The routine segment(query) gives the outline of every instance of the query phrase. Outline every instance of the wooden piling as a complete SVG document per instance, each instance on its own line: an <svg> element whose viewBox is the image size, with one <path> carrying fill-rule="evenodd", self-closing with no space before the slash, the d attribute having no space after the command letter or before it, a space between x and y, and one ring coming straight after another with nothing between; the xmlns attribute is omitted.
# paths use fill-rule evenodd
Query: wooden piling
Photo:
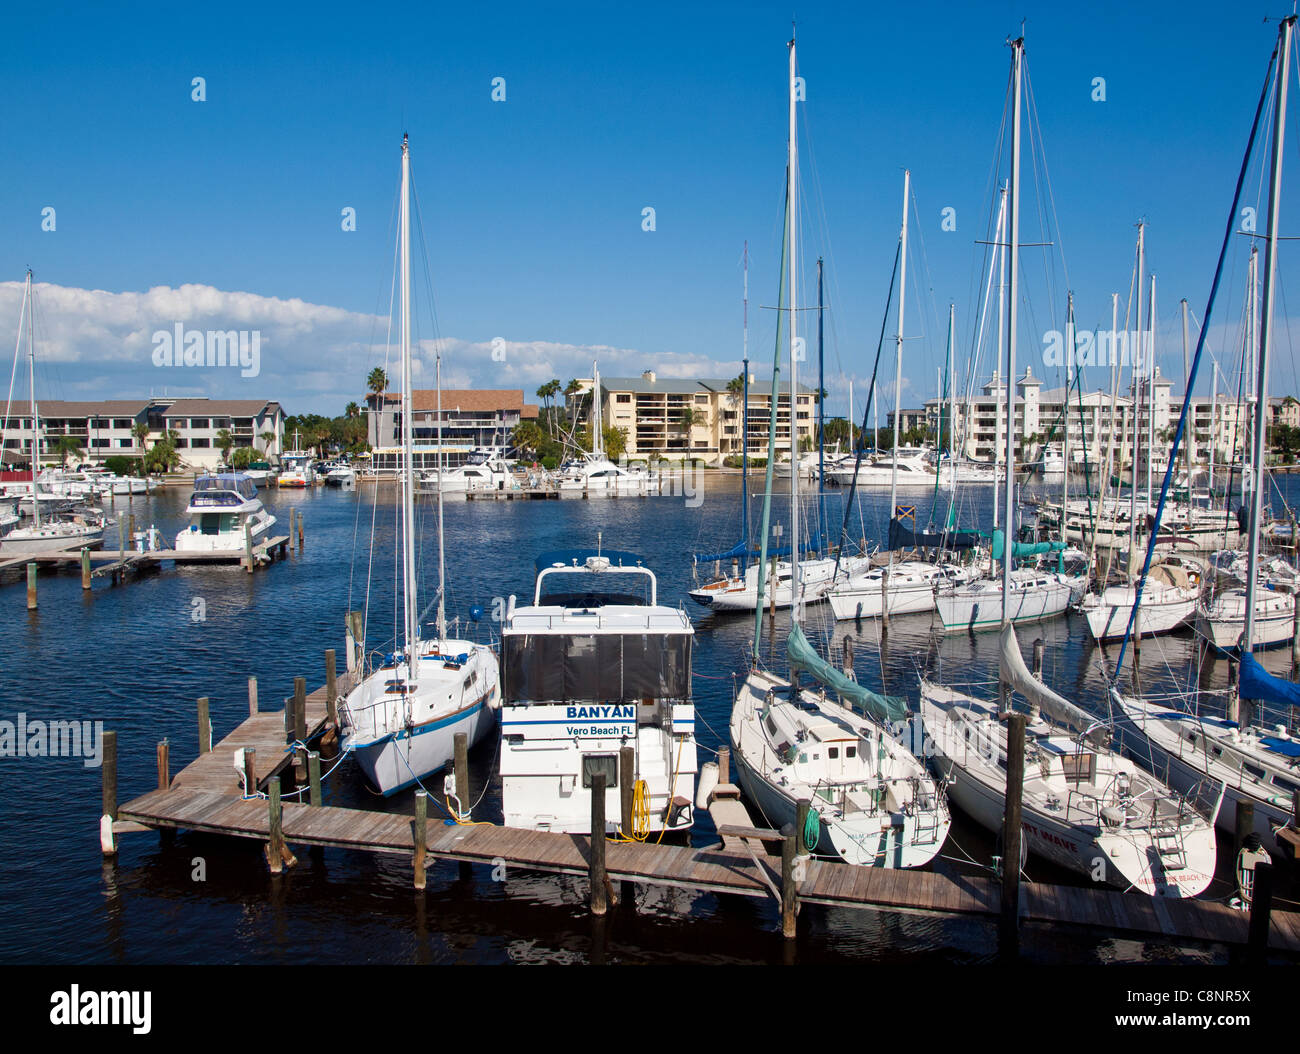
<svg viewBox="0 0 1300 1054"><path fill-rule="evenodd" d="M169 741L165 739L157 744L156 752L158 787L159 791L167 791L170 787Z"/></svg>
<svg viewBox="0 0 1300 1054"><path fill-rule="evenodd" d="M248 694L249 716L256 716L258 712L258 690L257 677L251 674L248 678Z"/></svg>
<svg viewBox="0 0 1300 1054"><path fill-rule="evenodd" d="M199 697L197 701L198 743L198 751L200 755L210 752L212 748L212 732L210 720L210 712L209 697Z"/></svg>
<svg viewBox="0 0 1300 1054"><path fill-rule="evenodd" d="M111 856L116 855L116 845L112 835L111 823L117 819L117 732L112 730L107 730L103 733L102 744L101 785L101 820L108 819L108 839L101 837L101 845L104 855ZM101 821L101 834L104 825Z"/></svg>
<svg viewBox="0 0 1300 1054"><path fill-rule="evenodd" d="M591 826L589 858L590 908L593 915L605 915L608 904L607 898L605 854L606 843L605 816L606 777L604 772L597 772L591 776Z"/></svg>
<svg viewBox="0 0 1300 1054"><path fill-rule="evenodd" d="M129 547L133 549L135 544L136 526L135 514L132 512L128 514L128 528L127 537L130 544Z"/></svg>
<svg viewBox="0 0 1300 1054"><path fill-rule="evenodd" d="M725 785L730 783L730 747L724 746L718 750L718 779L719 785Z"/></svg>
<svg viewBox="0 0 1300 1054"><path fill-rule="evenodd" d="M296 749L294 762L295 774L300 780L305 770L306 762L306 748L305 743L307 736L306 703L306 695L305 678L295 676L294 683L293 712L293 722L292 726L294 741L301 745Z"/></svg>
<svg viewBox="0 0 1300 1054"><path fill-rule="evenodd" d="M282 872L284 845L282 827L282 812L280 790L280 780L278 776L273 776L268 783L269 835L269 843L267 853L270 870L274 875Z"/></svg>
<svg viewBox="0 0 1300 1054"><path fill-rule="evenodd" d="M882 603L881 622L881 633L887 633L889 628L888 593L889 570L888 566L882 567L881 588L881 599Z"/></svg>
<svg viewBox="0 0 1300 1054"><path fill-rule="evenodd" d="M787 824L781 830L783 837L782 846L781 907L782 934L785 939L793 939L797 934L796 921L798 906L795 867L797 851L797 835L793 825Z"/></svg>
<svg viewBox="0 0 1300 1054"><path fill-rule="evenodd" d="M801 855L807 855L808 851L804 835L811 806L811 798L800 798L797 802L797 817L796 822L797 852Z"/></svg>
<svg viewBox="0 0 1300 1054"><path fill-rule="evenodd" d="M424 891L426 884L427 826L427 791L420 789L415 792L414 842L413 864L414 874L414 889Z"/></svg>
<svg viewBox="0 0 1300 1054"><path fill-rule="evenodd" d="M309 781L309 805L319 807L322 803L322 795L320 761L320 753L313 751L307 753Z"/></svg>
<svg viewBox="0 0 1300 1054"><path fill-rule="evenodd" d="M1032 672L1035 677L1041 679L1042 675L1045 643L1043 638L1037 638L1033 644L1033 663Z"/></svg>
<svg viewBox="0 0 1300 1054"><path fill-rule="evenodd" d="M842 662L842 667L843 673L847 676L852 676L854 669L854 653L853 638L846 635L843 641L842 649L843 653Z"/></svg>
<svg viewBox="0 0 1300 1054"><path fill-rule="evenodd" d="M335 650L326 648L325 653L327 721L337 728L337 683Z"/></svg>
<svg viewBox="0 0 1300 1054"><path fill-rule="evenodd" d="M1247 947L1247 965L1254 966L1264 965L1266 961L1273 893L1273 868L1271 863L1261 862L1255 865L1249 920Z"/></svg>
<svg viewBox="0 0 1300 1054"><path fill-rule="evenodd" d="M1292 681L1300 681L1300 603L1293 603L1293 632L1291 646L1291 660L1292 666L1291 677Z"/></svg>
<svg viewBox="0 0 1300 1054"><path fill-rule="evenodd" d="M620 748L619 761L619 780L621 815L620 833L626 838L633 836L635 823L634 811L635 771L635 749L630 746Z"/></svg>
<svg viewBox="0 0 1300 1054"><path fill-rule="evenodd" d="M32 611L37 610L38 606L37 599L37 566L36 562L29 562L27 565L27 610Z"/></svg>
<svg viewBox="0 0 1300 1054"><path fill-rule="evenodd" d="M296 511L292 506L289 511L288 546L291 553L294 549L294 530Z"/></svg>
<svg viewBox="0 0 1300 1054"><path fill-rule="evenodd" d="M300 512L297 517L297 524L298 550L301 555L304 547L304 516Z"/></svg>
<svg viewBox="0 0 1300 1054"><path fill-rule="evenodd" d="M1007 715L1007 770L1003 835L1003 866L1001 908L1001 931L1009 947L1014 947L1018 941L1021 848L1022 840L1022 809L1026 716L1014 711Z"/></svg>
<svg viewBox="0 0 1300 1054"><path fill-rule="evenodd" d="M244 524L244 556L241 562L249 574L253 573L254 569L254 563L251 524L247 519Z"/></svg>
<svg viewBox="0 0 1300 1054"><path fill-rule="evenodd" d="M83 547L80 554L81 576L81 585L84 592L92 588L91 579L91 566L90 553L88 547Z"/></svg>
<svg viewBox="0 0 1300 1054"><path fill-rule="evenodd" d="M256 771L256 748L244 748L243 756L244 768L245 796L250 798L257 795L259 787Z"/></svg>
<svg viewBox="0 0 1300 1054"><path fill-rule="evenodd" d="M467 756L468 750L468 733L460 732L454 735L454 774L456 786L456 793L459 803L459 812L462 818L468 818L471 811L472 800L470 793Z"/></svg>
<svg viewBox="0 0 1300 1054"><path fill-rule="evenodd" d="M1254 830L1254 803L1247 800L1238 800L1236 805L1235 824L1234 859L1240 852L1244 841Z"/></svg>

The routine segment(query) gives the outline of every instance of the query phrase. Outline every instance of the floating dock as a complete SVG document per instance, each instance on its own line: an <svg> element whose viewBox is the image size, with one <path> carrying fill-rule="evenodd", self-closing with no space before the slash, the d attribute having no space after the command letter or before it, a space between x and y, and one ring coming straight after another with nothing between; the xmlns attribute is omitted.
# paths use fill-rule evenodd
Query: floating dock
<svg viewBox="0 0 1300 1054"><path fill-rule="evenodd" d="M336 699L352 685L352 674L335 679L333 651L326 653L327 685L307 696L301 677L296 680L293 704L283 712L265 713L257 709L255 681L250 681L250 716L217 744L209 743L207 699L199 700L199 754L172 778L168 744L158 744L158 787L117 806L115 732L106 732L101 847L108 856L116 852L118 834L150 830L183 829L263 842L272 872L297 862L288 846L316 846L411 857L415 887L424 889L427 857L555 874L589 876L592 913L604 914L618 882L676 887L778 902L785 937L794 937L799 905L1004 919L1003 881L995 878L851 866L801 855L792 828L781 832L752 827L738 790L723 779L711 796L710 808L722 843L708 848L603 839L482 824L429 824L424 792L416 792L416 816L320 805L320 754L307 748L319 741L325 754L337 747ZM1300 954L1300 914L1263 908L1251 915L1212 901L1162 899L1108 889L1024 883L1019 896L1018 920L1123 934L1248 946L1258 956L1267 948ZM606 829L603 795L593 795L593 829ZM298 802L281 797L281 778L298 781ZM776 842L781 855L769 856L763 847Z"/></svg>

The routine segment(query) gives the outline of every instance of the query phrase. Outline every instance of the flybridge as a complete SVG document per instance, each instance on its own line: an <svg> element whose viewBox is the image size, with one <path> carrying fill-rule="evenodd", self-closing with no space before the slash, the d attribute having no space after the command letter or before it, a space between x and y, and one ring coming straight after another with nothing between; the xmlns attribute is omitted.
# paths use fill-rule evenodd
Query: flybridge
<svg viewBox="0 0 1300 1054"><path fill-rule="evenodd" d="M571 608L593 608L610 604L655 606L657 598L657 581L653 572L643 565L641 557L634 553L614 550L570 549L542 554L536 561L537 576L535 586L534 602L536 606L555 605ZM546 596L547 585L552 586L552 595Z"/></svg>

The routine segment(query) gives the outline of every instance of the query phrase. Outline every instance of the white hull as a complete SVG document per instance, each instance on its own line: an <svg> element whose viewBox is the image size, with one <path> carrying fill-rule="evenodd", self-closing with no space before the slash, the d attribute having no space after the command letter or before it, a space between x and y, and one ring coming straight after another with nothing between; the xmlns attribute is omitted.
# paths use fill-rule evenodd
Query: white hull
<svg viewBox="0 0 1300 1054"><path fill-rule="evenodd" d="M1245 630L1245 606L1243 590L1228 590L1208 605L1203 605L1195 613L1196 631L1220 650L1229 651L1237 646ZM1256 610L1252 638L1253 647L1269 647L1291 642L1294 632L1294 595L1261 589L1256 594Z"/></svg>
<svg viewBox="0 0 1300 1054"><path fill-rule="evenodd" d="M980 581L937 596L936 605L946 629L989 629L1001 627L1003 616L1001 578ZM1072 586L1053 575L1040 575L1035 578L1018 577L1008 602L1009 619L1015 623L1034 621L1062 615L1072 600Z"/></svg>
<svg viewBox="0 0 1300 1054"><path fill-rule="evenodd" d="M54 552L83 548L98 549L103 546L103 528L89 528L72 531L60 530L57 525L53 529L44 526L40 528L17 528L0 539L0 554L13 556Z"/></svg>
<svg viewBox="0 0 1300 1054"><path fill-rule="evenodd" d="M1135 592L1132 588L1112 588L1106 589L1101 596L1091 595L1085 597L1081 609L1085 616L1093 639L1099 641L1108 641L1123 638L1128 628ZM1136 632L1145 637L1168 633L1183 625L1195 612L1197 601L1193 595L1159 600L1144 597L1136 622Z"/></svg>

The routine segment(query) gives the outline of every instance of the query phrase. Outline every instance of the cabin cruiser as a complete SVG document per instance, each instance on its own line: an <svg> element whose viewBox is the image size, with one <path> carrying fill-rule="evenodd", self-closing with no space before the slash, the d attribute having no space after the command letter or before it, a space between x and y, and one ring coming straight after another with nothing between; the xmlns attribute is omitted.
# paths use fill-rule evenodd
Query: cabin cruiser
<svg viewBox="0 0 1300 1054"><path fill-rule="evenodd" d="M235 560L245 555L250 535L254 548L268 539L277 519L265 509L250 478L243 473L226 473L197 477L186 511L191 524L177 535L175 545L178 562L188 555L204 555L221 554Z"/></svg>
<svg viewBox="0 0 1300 1054"><path fill-rule="evenodd" d="M507 827L590 834L592 776L605 774L607 834L621 827L621 789L632 780L634 803L633 829L621 833L638 841L655 832L685 832L692 827L697 764L691 666L694 629L684 611L658 603L656 575L634 554L597 548L546 552L536 560L537 575L531 604L520 605L510 596L501 636L502 730L500 761L504 822Z"/></svg>
<svg viewBox="0 0 1300 1054"><path fill-rule="evenodd" d="M345 459L340 459L320 466L320 470L324 475L324 481L327 486L350 488L356 485L356 471Z"/></svg>
<svg viewBox="0 0 1300 1054"><path fill-rule="evenodd" d="M594 496L647 496L657 478L643 468L630 469L616 464L604 456L588 456L580 460L570 460L562 465L557 475L557 485L561 497Z"/></svg>
<svg viewBox="0 0 1300 1054"><path fill-rule="evenodd" d="M855 482L858 487L890 487L895 475L894 451L885 451L869 461L865 460L857 466L853 460L827 471L827 482L848 486ZM933 453L928 447L899 447L897 451L897 487L935 486L939 478L933 463Z"/></svg>
<svg viewBox="0 0 1300 1054"><path fill-rule="evenodd" d="M440 486L444 494L471 493L509 490L513 485L513 478L510 466L501 456L492 452L479 450L472 452L463 464L455 468L443 470L440 476L438 470L427 470L421 474L419 481L421 489L431 491Z"/></svg>

